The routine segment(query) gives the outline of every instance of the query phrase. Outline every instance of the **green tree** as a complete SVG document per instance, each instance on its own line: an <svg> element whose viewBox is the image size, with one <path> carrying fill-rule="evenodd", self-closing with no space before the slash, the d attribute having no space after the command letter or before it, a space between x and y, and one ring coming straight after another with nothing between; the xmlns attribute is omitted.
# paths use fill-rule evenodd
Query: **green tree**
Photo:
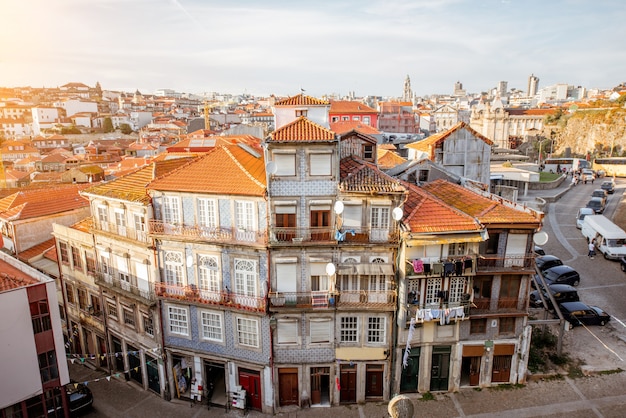
<svg viewBox="0 0 626 418"><path fill-rule="evenodd" d="M112 118L108 117L104 119L103 126L103 132L106 133L113 132L114 130L113 124L111 119Z"/></svg>
<svg viewBox="0 0 626 418"><path fill-rule="evenodd" d="M122 123L124 124L120 124L120 130L123 134L127 135L133 132L133 131L130 125L126 123Z"/></svg>

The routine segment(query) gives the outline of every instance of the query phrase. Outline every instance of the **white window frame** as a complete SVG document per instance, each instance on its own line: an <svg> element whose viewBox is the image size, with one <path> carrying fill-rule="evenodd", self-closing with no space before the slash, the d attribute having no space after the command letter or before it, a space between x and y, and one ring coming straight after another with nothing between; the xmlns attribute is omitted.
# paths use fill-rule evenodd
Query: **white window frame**
<svg viewBox="0 0 626 418"><path fill-rule="evenodd" d="M257 319L240 317L236 317L236 330L237 344L244 347L259 348L259 330L258 326L259 322Z"/></svg>
<svg viewBox="0 0 626 418"><path fill-rule="evenodd" d="M439 304L440 299L437 295L442 289L443 279L439 277L434 278L427 278L426 289L425 302L427 305L431 304Z"/></svg>
<svg viewBox="0 0 626 418"><path fill-rule="evenodd" d="M388 230L390 222L390 208L387 206L380 206L372 206L370 211L371 215L370 220L370 224L372 229L379 229Z"/></svg>
<svg viewBox="0 0 626 418"><path fill-rule="evenodd" d="M98 219L100 223L108 223L109 216L108 215L108 206L104 205L98 205L97 208Z"/></svg>
<svg viewBox="0 0 626 418"><path fill-rule="evenodd" d="M189 336L189 312L187 308L176 306L167 306L168 330L169 334L185 336Z"/></svg>
<svg viewBox="0 0 626 418"><path fill-rule="evenodd" d="M244 259L235 259L234 264L235 277L234 290L235 294L244 296L257 297L258 295L258 285L259 277L257 269L257 262L252 260Z"/></svg>
<svg viewBox="0 0 626 418"><path fill-rule="evenodd" d="M177 196L163 196L163 222L171 224L181 224L181 217L180 198Z"/></svg>
<svg viewBox="0 0 626 418"><path fill-rule="evenodd" d="M340 343L359 343L359 318L355 316L343 316L340 320Z"/></svg>
<svg viewBox="0 0 626 418"><path fill-rule="evenodd" d="M235 219L236 227L240 230L251 231L255 230L255 221L254 210L255 204L251 201L241 201L237 200L235 203Z"/></svg>
<svg viewBox="0 0 626 418"><path fill-rule="evenodd" d="M166 284L180 287L184 285L184 279L183 256L182 252L172 251L168 251L164 253L165 278Z"/></svg>
<svg viewBox="0 0 626 418"><path fill-rule="evenodd" d="M198 284L199 289L202 290L216 293L220 291L220 273L218 257L210 255L203 255L201 254L197 256Z"/></svg>
<svg viewBox="0 0 626 418"><path fill-rule="evenodd" d="M200 329L201 339L203 340L221 343L224 343L224 328L223 313L214 311L204 310L200 310Z"/></svg>
<svg viewBox="0 0 626 418"><path fill-rule="evenodd" d="M367 330L367 342L370 344L384 344L386 341L386 317L368 317Z"/></svg>
<svg viewBox="0 0 626 418"><path fill-rule="evenodd" d="M296 319L279 319L277 322L277 343L281 345L295 345L299 343L299 329L298 327L300 322Z"/></svg>
<svg viewBox="0 0 626 418"><path fill-rule="evenodd" d="M199 198L197 200L197 213L198 225L201 226L211 228L218 228L218 222L217 199Z"/></svg>

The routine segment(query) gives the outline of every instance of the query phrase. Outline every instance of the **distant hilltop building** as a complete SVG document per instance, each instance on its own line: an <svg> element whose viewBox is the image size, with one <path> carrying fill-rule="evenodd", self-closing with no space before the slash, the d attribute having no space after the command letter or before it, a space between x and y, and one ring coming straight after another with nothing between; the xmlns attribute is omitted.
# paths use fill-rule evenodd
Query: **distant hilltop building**
<svg viewBox="0 0 626 418"><path fill-rule="evenodd" d="M539 82L539 78L531 74L530 78L529 76L528 82L527 95L530 97L534 96L537 94Z"/></svg>
<svg viewBox="0 0 626 418"><path fill-rule="evenodd" d="M459 81L457 81L454 86L454 96L464 96L466 95L466 91L463 88L463 84Z"/></svg>
<svg viewBox="0 0 626 418"><path fill-rule="evenodd" d="M407 102L412 102L413 100L413 93L411 88L411 84L409 75L407 75L406 79L405 79L403 92L402 101Z"/></svg>

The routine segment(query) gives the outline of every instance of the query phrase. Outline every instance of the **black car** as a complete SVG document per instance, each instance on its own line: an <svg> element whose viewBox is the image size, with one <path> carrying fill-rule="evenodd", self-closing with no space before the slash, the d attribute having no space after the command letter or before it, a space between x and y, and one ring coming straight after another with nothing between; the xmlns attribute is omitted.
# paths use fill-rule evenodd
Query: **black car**
<svg viewBox="0 0 626 418"><path fill-rule="evenodd" d="M543 276L545 280L547 285L554 284L567 284L571 286L577 286L580 282L580 277L578 272L571 267L566 265L560 265L548 269L543 272Z"/></svg>
<svg viewBox="0 0 626 418"><path fill-rule="evenodd" d="M563 303L564 302L579 301L579 297L575 288L569 285L563 284L554 284L548 286L547 291L545 290L542 292L549 309L554 309L550 298L548 292L552 295L557 304ZM544 306L538 289L530 293L529 302L532 307L540 308Z"/></svg>
<svg viewBox="0 0 626 418"><path fill-rule="evenodd" d="M620 260L620 267L623 272L626 272L626 257L620 257L619 262Z"/></svg>
<svg viewBox="0 0 626 418"><path fill-rule="evenodd" d="M557 266L563 265L563 263L558 257L551 255L545 255L536 257L535 258L536 265L539 270L543 272L548 269Z"/></svg>
<svg viewBox="0 0 626 418"><path fill-rule="evenodd" d="M593 209L596 214L601 214L604 212L605 206L604 201L602 198L596 197L592 197L586 205L586 207Z"/></svg>
<svg viewBox="0 0 626 418"><path fill-rule="evenodd" d="M585 325L599 325L603 326L610 321L610 315L605 312L600 308L596 306L591 306L579 301L577 302L565 302L558 305L564 317L572 326Z"/></svg>
<svg viewBox="0 0 626 418"><path fill-rule="evenodd" d="M615 185L613 181L603 181L601 185L601 189L605 190L609 194L613 194L615 190Z"/></svg>
<svg viewBox="0 0 626 418"><path fill-rule="evenodd" d="M71 383L66 386L66 391L68 395L68 399L71 417L77 416L90 409L93 404L93 396L91 390L85 385L81 383L75 384Z"/></svg>
<svg viewBox="0 0 626 418"><path fill-rule="evenodd" d="M535 255L546 255L546 254L543 248L537 245L534 246L534 251Z"/></svg>
<svg viewBox="0 0 626 418"><path fill-rule="evenodd" d="M608 193L606 190L600 189L594 189L591 196L594 197L598 197L602 199L604 204L605 206L608 198Z"/></svg>

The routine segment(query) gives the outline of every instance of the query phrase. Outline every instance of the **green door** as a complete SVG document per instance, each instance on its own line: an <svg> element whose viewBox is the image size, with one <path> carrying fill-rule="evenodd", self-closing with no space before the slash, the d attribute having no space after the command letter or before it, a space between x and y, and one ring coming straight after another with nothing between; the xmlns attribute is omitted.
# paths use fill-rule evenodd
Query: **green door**
<svg viewBox="0 0 626 418"><path fill-rule="evenodd" d="M417 392L418 382L419 368L419 364L420 348L416 347L411 349L407 361L406 367L403 365L401 377L400 388L401 393L413 392ZM402 357L403 359L406 350L402 350Z"/></svg>
<svg viewBox="0 0 626 418"><path fill-rule="evenodd" d="M451 346L438 346L433 348L431 367L431 372L430 391L448 391L450 357L451 351Z"/></svg>

